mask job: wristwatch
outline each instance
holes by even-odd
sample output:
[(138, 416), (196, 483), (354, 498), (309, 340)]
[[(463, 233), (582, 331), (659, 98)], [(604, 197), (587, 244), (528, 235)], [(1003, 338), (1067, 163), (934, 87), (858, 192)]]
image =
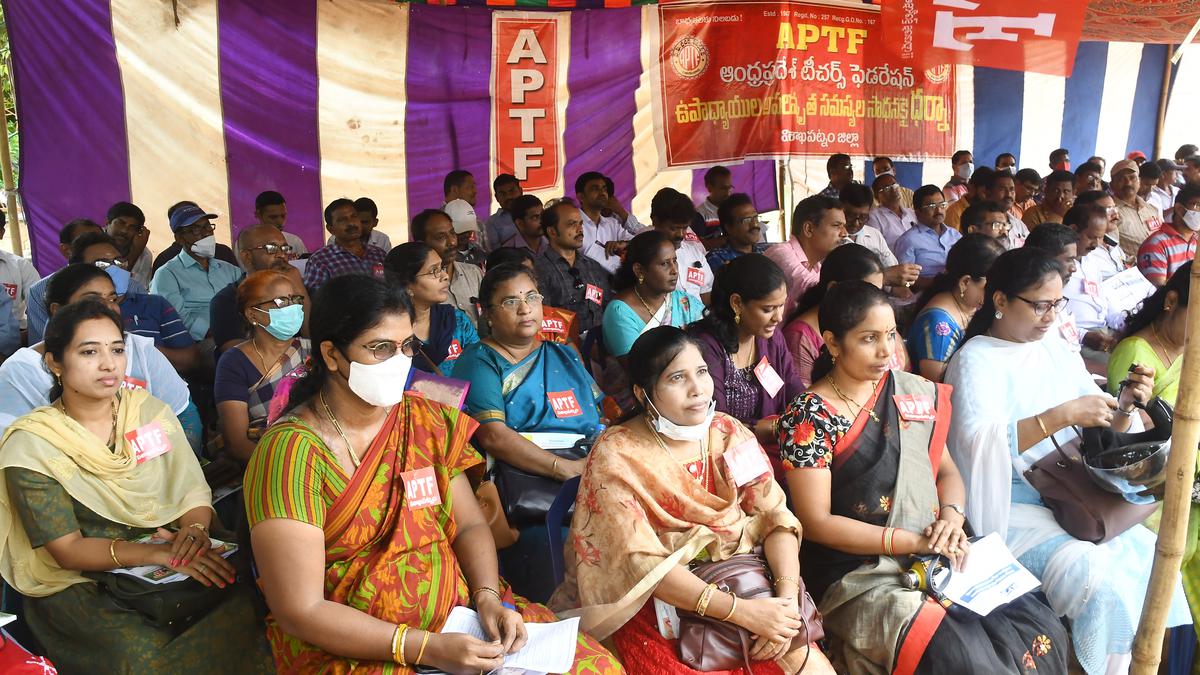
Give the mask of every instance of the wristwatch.
[(951, 509), (957, 512), (961, 516), (965, 519), (966, 515), (964, 509), (960, 505), (953, 503), (948, 503), (940, 506), (939, 515), (943, 510), (947, 509)]

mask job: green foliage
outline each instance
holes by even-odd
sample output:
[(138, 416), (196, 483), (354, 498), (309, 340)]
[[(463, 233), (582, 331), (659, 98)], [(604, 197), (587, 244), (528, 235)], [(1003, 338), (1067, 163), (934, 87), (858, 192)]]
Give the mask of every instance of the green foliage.
[(0, 73), (3, 84), (2, 102), (5, 121), (5, 125), (14, 172), (14, 179), (20, 179), (15, 175), (19, 167), (19, 148), (18, 127), (12, 82), (9, 76), (11, 72), (11, 53), (6, 23), (6, 19), (0, 9)]

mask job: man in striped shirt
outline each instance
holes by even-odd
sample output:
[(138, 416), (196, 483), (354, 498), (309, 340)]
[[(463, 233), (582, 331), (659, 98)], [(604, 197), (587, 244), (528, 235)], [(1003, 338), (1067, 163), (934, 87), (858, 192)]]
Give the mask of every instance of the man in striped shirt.
[(1163, 286), (1177, 269), (1195, 256), (1197, 244), (1196, 234), (1200, 227), (1200, 186), (1189, 184), (1179, 191), (1174, 204), (1172, 222), (1164, 223), (1160, 229), (1145, 240), (1139, 248), (1137, 258), (1138, 268), (1149, 281), (1156, 286)]

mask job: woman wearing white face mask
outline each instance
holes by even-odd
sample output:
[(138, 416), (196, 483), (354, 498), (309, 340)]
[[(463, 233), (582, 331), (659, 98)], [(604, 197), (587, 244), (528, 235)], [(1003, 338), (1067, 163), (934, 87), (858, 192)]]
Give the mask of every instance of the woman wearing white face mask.
[[(751, 432), (729, 416), (714, 412), (713, 383), (698, 343), (676, 327), (658, 327), (644, 333), (633, 345), (628, 358), (633, 393), (640, 407), (635, 416), (605, 433), (595, 444), (583, 475), (567, 555), (568, 578), (555, 597), (559, 605), (583, 607), (583, 629), (603, 638), (611, 635), (626, 668), (641, 675), (698, 673), (683, 662), (677, 641), (663, 636), (656, 622), (656, 611), (669, 606), (744, 628), (750, 640), (750, 671), (740, 667), (731, 672), (746, 675), (784, 672), (833, 673), (821, 650), (808, 645), (799, 611), (799, 523), (786, 507), (784, 494), (773, 478), (768, 459)], [(738, 598), (702, 581), (689, 567), (692, 562), (725, 560), (761, 547), (774, 581), (774, 598)]]
[(283, 379), (301, 367), (310, 354), (309, 340), (298, 336), (304, 321), (304, 297), (285, 273), (265, 269), (250, 275), (239, 284), (237, 293), (238, 307), (243, 318), (252, 329), (250, 338), (223, 354), (216, 369), (214, 395), (227, 454), (242, 465), (248, 460), (256, 442), (266, 428), (269, 420), (272, 401)]
[[(478, 424), (457, 410), (404, 392), (416, 346), (412, 324), (412, 306), (404, 293), (371, 276), (345, 275), (324, 283), (315, 300), (309, 328), (317, 350), (309, 373), (290, 389), (289, 413), (265, 432), (247, 466), (244, 489), (254, 555), (268, 606), (267, 631), (279, 672), (390, 672), (405, 675), (421, 664), (452, 673), (475, 673), (501, 667), (503, 656), (522, 647), (526, 640), (525, 621), (553, 621), (550, 611), (513, 596), (498, 577), (495, 544), (464, 472), (483, 462), (467, 442)], [(620, 666), (595, 642), (580, 635), (571, 672), (621, 673)], [(468, 604), (477, 610), (487, 641), (459, 633), (437, 633), (453, 608)]]

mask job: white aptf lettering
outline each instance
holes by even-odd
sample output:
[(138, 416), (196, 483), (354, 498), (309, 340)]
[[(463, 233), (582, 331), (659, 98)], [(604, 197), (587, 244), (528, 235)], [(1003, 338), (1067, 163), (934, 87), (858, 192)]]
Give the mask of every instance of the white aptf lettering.
[[(1018, 40), (1018, 31), (1025, 30), (1042, 37), (1052, 36), (1056, 17), (1055, 13), (1040, 13), (1033, 17), (997, 16), (963, 16), (951, 11), (938, 10), (935, 16), (933, 47), (960, 51), (971, 51), (975, 42), (986, 40), (1013, 42)], [(968, 0), (935, 0), (934, 5), (973, 12), (979, 8), (979, 3)], [(978, 29), (973, 32), (967, 32), (958, 37), (958, 31)]]
[(514, 69), (510, 75), (512, 99), (513, 103), (520, 104), (524, 104), (527, 93), (535, 92), (541, 89), (545, 82), (545, 78), (541, 71), (529, 69)]
[(544, 149), (539, 147), (518, 147), (514, 149), (514, 175), (520, 181), (524, 181), (528, 179), (529, 170), (542, 167), (542, 163), (540, 159), (544, 154)]
[(535, 64), (546, 65), (548, 61), (542, 48), (538, 41), (534, 30), (526, 28), (520, 30), (506, 59), (506, 63), (510, 65), (517, 64), (523, 59), (532, 59)]

